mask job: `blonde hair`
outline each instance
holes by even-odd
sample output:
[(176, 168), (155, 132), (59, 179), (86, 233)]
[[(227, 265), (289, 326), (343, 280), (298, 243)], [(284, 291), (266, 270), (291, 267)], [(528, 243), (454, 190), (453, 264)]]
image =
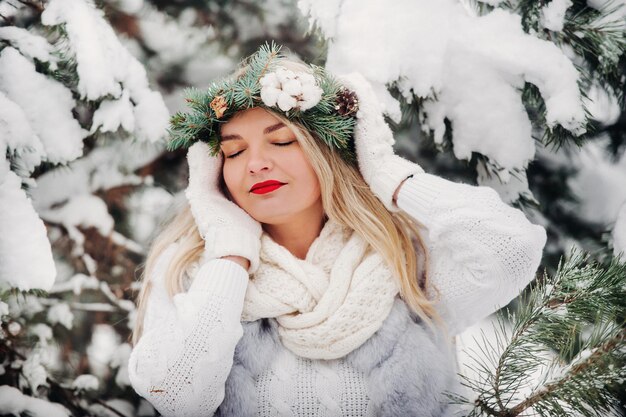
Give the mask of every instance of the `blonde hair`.
[[(338, 152), (329, 148), (302, 126), (291, 121), (278, 112), (271, 113), (292, 130), (317, 175), (320, 185), (323, 208), (328, 218), (354, 230), (386, 261), (399, 285), (401, 297), (412, 312), (430, 326), (435, 322), (445, 328), (431, 301), (426, 296), (428, 281), (428, 252), (420, 234), (420, 224), (403, 212), (393, 213), (387, 210), (365, 182), (357, 167), (345, 161)], [(146, 306), (152, 286), (150, 276), (161, 253), (172, 243), (179, 242), (169, 264), (165, 266), (166, 286), (170, 298), (184, 290), (184, 278), (186, 269), (202, 255), (204, 245), (191, 213), (189, 205), (185, 202), (183, 206), (155, 239), (148, 253), (141, 279), (143, 283), (139, 294), (135, 326), (132, 335), (132, 345), (136, 344), (141, 336)], [(306, 65), (286, 60), (285, 67), (298, 70), (308, 70)], [(223, 192), (229, 196), (222, 179), (221, 183)]]

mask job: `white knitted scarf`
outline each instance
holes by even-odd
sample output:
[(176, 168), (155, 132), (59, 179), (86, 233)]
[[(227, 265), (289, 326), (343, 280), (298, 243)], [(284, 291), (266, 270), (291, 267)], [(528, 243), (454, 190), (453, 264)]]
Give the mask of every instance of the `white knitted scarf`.
[(253, 321), (263, 318), (277, 318), (279, 338), (285, 347), (300, 356), (313, 359), (336, 359), (344, 356), (361, 345), (378, 330), (390, 312), (399, 288), (384, 260), (378, 253), (368, 248), (367, 244), (356, 232), (329, 219), (310, 248), (305, 260), (298, 259), (264, 232), (261, 238), (260, 266), (250, 279), (245, 297), (242, 321)]

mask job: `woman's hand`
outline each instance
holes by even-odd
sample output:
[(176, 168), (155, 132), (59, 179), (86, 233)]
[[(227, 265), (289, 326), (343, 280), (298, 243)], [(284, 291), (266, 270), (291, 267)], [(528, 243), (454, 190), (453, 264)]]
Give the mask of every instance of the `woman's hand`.
[(217, 157), (210, 156), (210, 147), (202, 142), (196, 142), (189, 148), (187, 156), (189, 167), (189, 184), (185, 192), (200, 234), (205, 241), (205, 258), (214, 259), (229, 256), (239, 256), (249, 260), (250, 264), (249, 272), (254, 272), (259, 265), (260, 238), (262, 231), (261, 225), (236, 204), (227, 199), (219, 189), (219, 182), (223, 158), (221, 154)]
[(384, 119), (379, 101), (369, 82), (358, 71), (337, 77), (340, 82), (358, 96), (357, 122), (354, 131), (354, 137), (357, 156), (360, 171), (364, 179), (374, 193), (385, 205), (391, 212), (400, 210), (393, 204), (393, 197), (402, 182), (411, 175), (424, 172), (420, 166), (394, 154), (393, 147), (394, 139), (392, 131)]

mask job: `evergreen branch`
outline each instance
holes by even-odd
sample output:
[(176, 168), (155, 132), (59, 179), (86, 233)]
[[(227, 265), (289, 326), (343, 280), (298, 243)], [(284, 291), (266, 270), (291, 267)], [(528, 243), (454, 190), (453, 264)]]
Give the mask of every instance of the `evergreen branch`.
[[(511, 314), (513, 325), (510, 337), (504, 325), (504, 319), (499, 316), (500, 329), (496, 329), (496, 342), (502, 353), (496, 359), (487, 354), (476, 360), (481, 368), (483, 380), (477, 381), (464, 377), (464, 385), (477, 391), (479, 395), (473, 403), (475, 408), (471, 415), (491, 415), (499, 417), (514, 417), (531, 408), (543, 416), (569, 416), (573, 410), (585, 416), (601, 416), (598, 410), (609, 411), (614, 406), (623, 375), (626, 362), (626, 333), (624, 323), (626, 316), (626, 264), (615, 259), (605, 268), (588, 263), (588, 256), (573, 254), (567, 263), (561, 262), (553, 278), (547, 277), (529, 292), (527, 303), (515, 314)], [(532, 376), (542, 369), (546, 370), (528, 395), (509, 406), (523, 385), (530, 385)], [(591, 335), (581, 342), (583, 325), (592, 328)], [(495, 350), (491, 342), (483, 340), (484, 351)], [(494, 370), (484, 371), (490, 362)]]
[(560, 380), (545, 386), (539, 391), (534, 393), (530, 396), (507, 412), (506, 416), (517, 416), (527, 409), (533, 406), (547, 397), (555, 394), (556, 391), (568, 382), (594, 365), (603, 358), (603, 355), (612, 352), (615, 348), (626, 340), (626, 329), (623, 329), (618, 335), (604, 343), (601, 347), (597, 349), (585, 360), (574, 365), (564, 378)]
[(272, 41), (271, 46), (268, 47), (267, 43), (261, 47), (262, 53), (268, 55), (269, 57), (263, 67), (258, 77), (259, 81), (263, 77), (269, 68), (271, 63), (273, 63), (274, 59), (278, 56), (281, 48)]

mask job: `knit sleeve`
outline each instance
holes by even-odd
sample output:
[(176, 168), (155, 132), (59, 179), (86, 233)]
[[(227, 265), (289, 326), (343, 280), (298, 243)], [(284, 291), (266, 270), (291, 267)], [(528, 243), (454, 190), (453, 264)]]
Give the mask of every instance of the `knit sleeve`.
[(165, 284), (165, 270), (175, 250), (173, 243), (158, 259), (151, 277), (153, 287), (148, 297), (143, 334), (131, 352), (128, 369), (131, 383), (136, 392), (150, 402), (162, 416), (212, 416), (223, 400), (225, 393), (225, 382), (232, 366), (235, 347), (244, 333), (240, 321), (249, 276), (242, 267), (231, 261), (219, 259), (208, 261), (198, 268), (188, 291), (177, 294), (172, 298), (167, 294)]
[[(430, 174), (422, 173), (410, 178), (401, 186), (397, 201), (398, 207), (422, 224), (427, 230), (424, 236), (430, 255), (428, 296), (436, 301), (438, 310), (446, 322), (452, 335), (457, 334), (512, 301), (534, 278), (542, 256), (542, 251), (547, 239), (545, 229), (528, 221), (522, 212), (504, 203), (495, 190), (488, 187), (455, 183)], [(439, 291), (438, 296), (432, 286)]]

